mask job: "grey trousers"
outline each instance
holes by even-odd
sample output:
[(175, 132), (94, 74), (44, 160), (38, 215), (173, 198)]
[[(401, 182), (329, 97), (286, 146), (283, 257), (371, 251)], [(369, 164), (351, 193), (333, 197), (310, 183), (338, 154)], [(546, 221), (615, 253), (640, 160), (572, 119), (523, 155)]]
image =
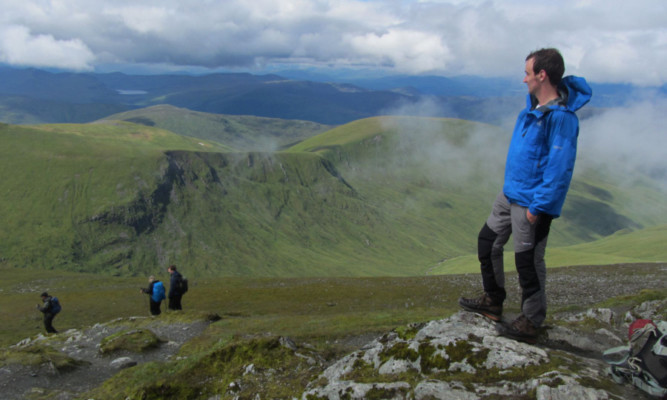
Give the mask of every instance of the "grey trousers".
[(506, 297), (503, 255), (504, 247), (512, 235), (515, 253), (515, 262), (522, 293), (521, 311), (536, 327), (541, 326), (546, 316), (547, 305), (545, 288), (546, 280), (546, 264), (544, 260), (546, 245), (552, 217), (541, 213), (533, 225), (528, 220), (526, 214), (527, 208), (516, 204), (510, 204), (501, 191), (494, 202), (492, 211), (478, 237), (478, 256), (480, 263), (484, 290), (497, 303), (502, 304)]

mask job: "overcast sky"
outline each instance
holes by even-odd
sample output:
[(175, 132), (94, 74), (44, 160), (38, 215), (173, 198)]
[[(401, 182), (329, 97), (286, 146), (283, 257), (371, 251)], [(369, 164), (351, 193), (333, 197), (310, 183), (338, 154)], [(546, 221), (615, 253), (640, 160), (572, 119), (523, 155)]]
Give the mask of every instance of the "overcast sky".
[(268, 69), (311, 66), (332, 68), (353, 67), (387, 68), (390, 72), (451, 76), (465, 74), (523, 78), (523, 59), (533, 49), (550, 46), (560, 48), (566, 60), (566, 74), (581, 75), (594, 82), (629, 82), (642, 85), (661, 85), (667, 82), (667, 2), (663, 0), (511, 0), (469, 0), (95, 0), (0, 0), (0, 63), (17, 66), (50, 67), (82, 71), (122, 69), (132, 65), (159, 70), (248, 69), (259, 73)]

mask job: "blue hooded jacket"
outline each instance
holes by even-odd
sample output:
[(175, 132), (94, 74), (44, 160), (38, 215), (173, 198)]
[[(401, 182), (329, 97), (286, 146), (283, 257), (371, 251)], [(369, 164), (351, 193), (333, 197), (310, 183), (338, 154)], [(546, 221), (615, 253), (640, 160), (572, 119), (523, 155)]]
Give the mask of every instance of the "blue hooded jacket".
[(152, 284), (152, 286), (151, 299), (155, 302), (160, 302), (165, 299), (165, 289), (163, 283), (158, 280)]
[(536, 101), (531, 95), (527, 95), (527, 107), (519, 114), (514, 130), (507, 157), (503, 191), (509, 202), (528, 207), (532, 215), (548, 214), (554, 217), (559, 217), (571, 181), (576, 157), (577, 141), (579, 130), (579, 122), (575, 112), (586, 104), (592, 96), (592, 91), (584, 78), (569, 76), (563, 78), (558, 88), (561, 96), (557, 102), (534, 109)]

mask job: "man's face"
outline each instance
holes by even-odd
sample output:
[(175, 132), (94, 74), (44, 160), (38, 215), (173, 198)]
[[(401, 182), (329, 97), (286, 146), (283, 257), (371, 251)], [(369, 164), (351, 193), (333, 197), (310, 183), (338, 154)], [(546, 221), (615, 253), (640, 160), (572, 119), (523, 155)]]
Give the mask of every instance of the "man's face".
[(523, 82), (527, 84), (529, 94), (533, 95), (536, 93), (539, 86), (540, 85), (539, 74), (535, 74), (533, 68), (534, 62), (534, 58), (531, 58), (526, 61), (525, 66), (525, 76)]

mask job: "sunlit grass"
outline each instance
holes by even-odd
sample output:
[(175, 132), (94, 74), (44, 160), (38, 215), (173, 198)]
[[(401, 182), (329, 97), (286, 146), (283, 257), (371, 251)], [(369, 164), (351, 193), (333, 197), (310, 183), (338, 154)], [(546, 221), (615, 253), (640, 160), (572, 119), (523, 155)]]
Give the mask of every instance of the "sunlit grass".
[[(546, 259), (548, 268), (555, 267), (589, 265), (607, 265), (628, 263), (667, 262), (667, 255), (664, 250), (664, 244), (667, 240), (667, 225), (662, 225), (634, 232), (620, 232), (597, 241), (570, 246), (560, 247), (547, 246)], [(467, 255), (443, 261), (431, 270), (430, 274), (451, 274), (475, 272), (479, 270), (479, 262), (476, 255)], [(505, 268), (514, 266), (514, 252), (506, 251), (504, 255)]]

